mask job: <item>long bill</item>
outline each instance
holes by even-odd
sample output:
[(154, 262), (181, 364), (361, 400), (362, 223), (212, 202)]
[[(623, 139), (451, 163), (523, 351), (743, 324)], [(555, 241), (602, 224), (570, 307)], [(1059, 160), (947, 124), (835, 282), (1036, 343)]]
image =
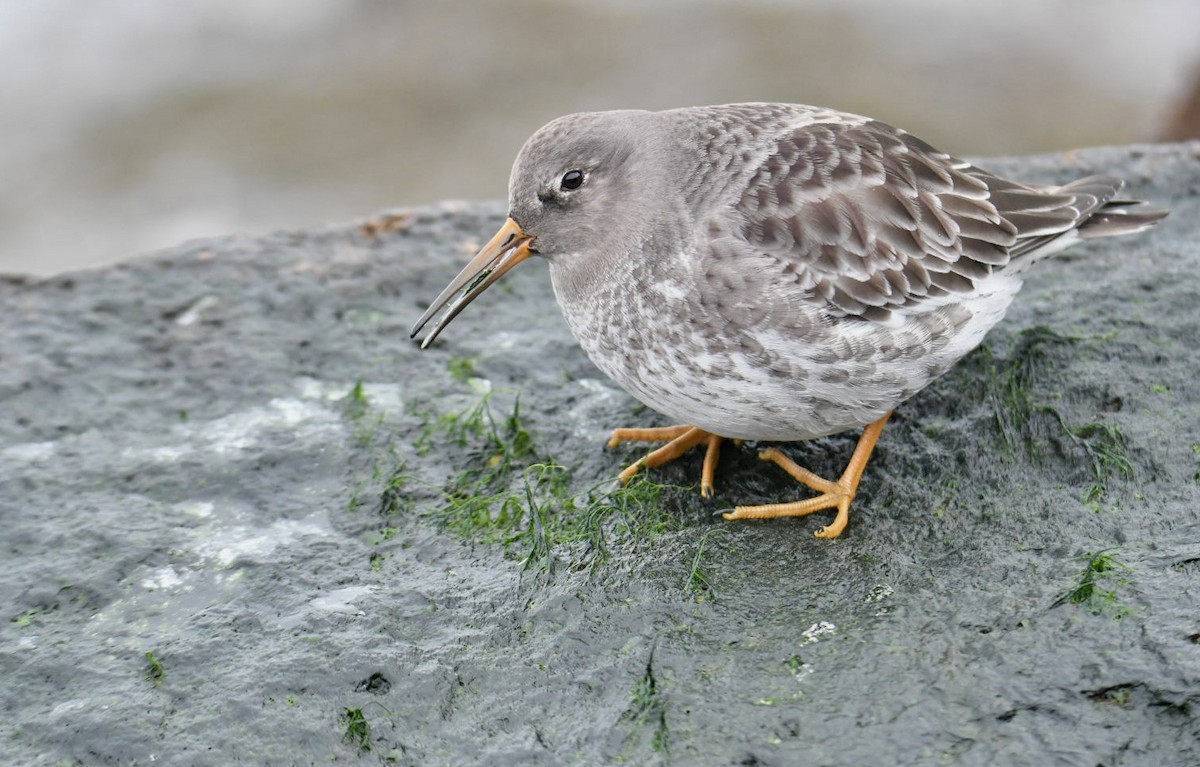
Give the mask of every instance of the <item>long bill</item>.
[(453, 319), (479, 295), (511, 269), (531, 256), (530, 244), (534, 238), (524, 232), (510, 216), (501, 228), (439, 295), (413, 326), (409, 337), (415, 337), (436, 313), (449, 302), (448, 307), (421, 343), (421, 349), (426, 348)]

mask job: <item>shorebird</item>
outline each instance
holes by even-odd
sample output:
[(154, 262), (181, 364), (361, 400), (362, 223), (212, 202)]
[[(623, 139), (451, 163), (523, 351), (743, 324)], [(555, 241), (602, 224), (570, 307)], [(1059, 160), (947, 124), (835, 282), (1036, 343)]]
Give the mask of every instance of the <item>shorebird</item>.
[(1111, 176), (1090, 176), (1059, 186), (1010, 181), (943, 152), (901, 130), (866, 117), (800, 104), (749, 103), (659, 111), (619, 111), (573, 114), (552, 121), (532, 135), (516, 158), (510, 179), (508, 221), (423, 313), (411, 332), (414, 338), (440, 309), (447, 307), (421, 343), (426, 347), (467, 305), (509, 270), (534, 255), (547, 259), (555, 294), (571, 331), (595, 365), (641, 402), (683, 425), (648, 429), (615, 429), (608, 444), (656, 440), (666, 443), (620, 473), (621, 481), (705, 445), (700, 493), (711, 497), (720, 444), (726, 438), (775, 442), (805, 440), (865, 427), (846, 469), (837, 481), (819, 477), (771, 446), (759, 454), (819, 494), (800, 501), (735, 508), (725, 519), (795, 516), (836, 508), (836, 518), (815, 535), (830, 539), (842, 534), (866, 464), (892, 411), (973, 349), (1002, 317), (1032, 265), (1083, 240), (1142, 231), (1167, 215), (1167, 210), (1118, 197), (1124, 182)]

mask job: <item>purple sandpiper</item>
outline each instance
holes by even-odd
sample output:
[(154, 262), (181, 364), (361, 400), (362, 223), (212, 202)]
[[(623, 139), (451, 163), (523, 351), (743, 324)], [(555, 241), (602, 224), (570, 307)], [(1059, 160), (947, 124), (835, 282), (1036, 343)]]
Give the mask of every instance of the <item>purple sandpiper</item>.
[(527, 141), (514, 163), (509, 186), (509, 217), (501, 229), (436, 298), (412, 329), (414, 337), (443, 306), (449, 305), (422, 342), (426, 347), (461, 310), (509, 270), (533, 255), (547, 259), (555, 294), (571, 331), (595, 365), (641, 402), (685, 426), (614, 430), (609, 443), (660, 441), (667, 443), (621, 472), (621, 480), (706, 445), (700, 492), (708, 498), (722, 438), (775, 442), (806, 440), (866, 426), (846, 470), (836, 482), (820, 477), (770, 447), (759, 454), (819, 494), (807, 500), (736, 508), (726, 519), (796, 516), (836, 508), (836, 519), (815, 534), (832, 539), (843, 532), (863, 472), (891, 411), (965, 356), (1002, 317), (1031, 265), (1080, 241), (1142, 231), (1168, 214), (1165, 209), (1117, 197), (1124, 181), (1097, 174), (1059, 186), (1013, 182), (940, 151), (906, 132), (865, 117), (804, 105), (751, 103), (659, 111), (615, 111), (566, 115), (544, 126)]

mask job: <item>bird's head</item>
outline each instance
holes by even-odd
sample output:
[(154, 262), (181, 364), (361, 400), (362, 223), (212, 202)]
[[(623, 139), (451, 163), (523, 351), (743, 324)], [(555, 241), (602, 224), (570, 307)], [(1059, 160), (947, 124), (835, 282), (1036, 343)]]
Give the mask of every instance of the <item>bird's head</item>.
[(514, 163), (509, 185), (509, 217), (501, 228), (434, 301), (411, 330), (414, 337), (443, 306), (448, 306), (421, 344), (425, 348), (453, 318), (487, 288), (515, 266), (535, 254), (549, 260), (562, 270), (582, 274), (605, 268), (605, 260), (634, 252), (662, 225), (673, 206), (663, 204), (670, 188), (662, 174), (651, 172), (662, 146), (655, 114), (638, 110), (572, 114), (556, 119), (537, 131), (525, 144)]

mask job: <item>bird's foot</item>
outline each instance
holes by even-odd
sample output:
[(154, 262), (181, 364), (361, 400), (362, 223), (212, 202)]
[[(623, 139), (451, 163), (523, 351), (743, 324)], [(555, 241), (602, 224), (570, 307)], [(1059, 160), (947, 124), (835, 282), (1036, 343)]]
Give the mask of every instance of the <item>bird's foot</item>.
[(815, 535), (820, 538), (830, 539), (838, 537), (848, 525), (850, 505), (855, 496), (863, 473), (873, 450), (891, 413), (890, 412), (879, 420), (867, 426), (844, 473), (838, 481), (830, 481), (797, 464), (776, 448), (769, 448), (759, 453), (760, 459), (771, 461), (782, 468), (797, 481), (821, 494), (816, 497), (795, 502), (750, 506), (740, 506), (722, 516), (727, 520), (746, 519), (767, 519), (788, 516), (802, 516), (828, 509), (837, 509), (836, 517), (832, 523), (816, 531)]
[(619, 476), (619, 481), (624, 485), (643, 468), (653, 468), (678, 458), (691, 449), (702, 443), (707, 445), (702, 471), (701, 484), (701, 497), (710, 498), (713, 494), (713, 477), (719, 456), (721, 437), (692, 426), (682, 425), (668, 427), (635, 429), (614, 429), (606, 446), (612, 448), (629, 441), (647, 441), (667, 443), (624, 469)]
[(825, 479), (798, 465), (775, 447), (759, 452), (760, 459), (771, 461), (785, 470), (794, 478), (821, 494), (816, 497), (793, 502), (748, 506), (738, 506), (731, 512), (722, 515), (725, 520), (752, 519), (769, 519), (788, 516), (802, 516), (828, 509), (837, 509), (837, 514), (833, 522), (815, 533), (819, 538), (835, 538), (843, 532), (849, 520), (849, 506), (855, 495), (857, 479), (845, 475), (836, 482)]

